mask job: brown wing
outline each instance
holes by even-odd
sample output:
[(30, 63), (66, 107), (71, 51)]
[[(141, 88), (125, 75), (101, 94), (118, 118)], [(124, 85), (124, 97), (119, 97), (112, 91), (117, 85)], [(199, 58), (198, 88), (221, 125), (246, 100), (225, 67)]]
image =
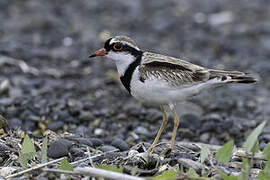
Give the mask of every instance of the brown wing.
[(139, 67), (140, 76), (142, 81), (153, 78), (165, 80), (166, 81), (173, 86), (180, 86), (192, 84), (195, 84), (199, 82), (203, 82), (208, 80), (209, 78), (209, 72), (204, 68), (190, 63), (176, 58), (161, 55), (147, 52), (144, 56), (144, 57), (140, 66)]

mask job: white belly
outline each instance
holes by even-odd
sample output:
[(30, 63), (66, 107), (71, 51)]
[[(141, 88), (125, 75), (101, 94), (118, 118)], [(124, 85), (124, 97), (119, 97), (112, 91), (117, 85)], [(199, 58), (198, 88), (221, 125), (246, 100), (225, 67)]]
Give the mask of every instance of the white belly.
[(202, 83), (194, 85), (178, 87), (171, 86), (167, 81), (160, 79), (156, 79), (155, 77), (148, 79), (143, 82), (139, 80), (139, 77), (138, 68), (136, 68), (133, 74), (130, 86), (131, 88), (131, 95), (133, 96), (137, 99), (143, 102), (148, 103), (161, 104), (165, 104), (176, 103), (184, 100), (198, 94), (202, 90), (212, 86), (218, 82), (219, 80), (215, 79)]

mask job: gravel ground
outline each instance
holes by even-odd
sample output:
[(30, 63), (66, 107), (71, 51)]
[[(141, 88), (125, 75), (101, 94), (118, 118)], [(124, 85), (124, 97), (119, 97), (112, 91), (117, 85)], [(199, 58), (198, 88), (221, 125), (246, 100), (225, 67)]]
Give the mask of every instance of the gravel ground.
[[(209, 90), (190, 100), (177, 106), (180, 117), (180, 126), (177, 137), (177, 141), (190, 141), (221, 145), (231, 139), (235, 140), (236, 145), (241, 146), (248, 133), (263, 120), (269, 120), (270, 114), (270, 58), (270, 2), (265, 0), (252, 1), (244, 0), (206, 0), (202, 1), (194, 0), (172, 0), (168, 1), (158, 0), (140, 0), (134, 1), (110, 0), (72, 1), (62, 0), (54, 1), (30, 0), (20, 1), (10, 0), (0, 0), (0, 114), (8, 119), (10, 129), (20, 128), (33, 137), (38, 138), (48, 129), (59, 134), (66, 132), (73, 134), (64, 139), (59, 139), (51, 143), (48, 154), (52, 158), (62, 157), (71, 153), (70, 160), (74, 161), (83, 155), (85, 145), (103, 152), (117, 150), (112, 157), (126, 157), (128, 149), (143, 142), (148, 146), (153, 140), (161, 122), (162, 115), (158, 107), (150, 107), (141, 104), (131, 97), (119, 83), (115, 66), (112, 61), (100, 58), (91, 61), (87, 58), (90, 53), (101, 47), (108, 36), (121, 35), (127, 35), (133, 38), (141, 49), (156, 52), (186, 59), (193, 63), (211, 68), (238, 70), (251, 73), (260, 79), (260, 83), (248, 85), (232, 85)], [(270, 123), (264, 130), (260, 138), (261, 149), (270, 141)], [(162, 142), (169, 141), (173, 123), (169, 123), (161, 138)], [(58, 147), (65, 149), (57, 152)]]

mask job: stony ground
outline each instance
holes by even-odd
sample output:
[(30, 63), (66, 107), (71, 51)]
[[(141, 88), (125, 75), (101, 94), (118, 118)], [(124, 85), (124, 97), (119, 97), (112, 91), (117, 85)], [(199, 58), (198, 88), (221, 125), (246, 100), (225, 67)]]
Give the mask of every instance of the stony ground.
[[(180, 127), (178, 131), (177, 141), (198, 142), (221, 145), (231, 139), (235, 140), (236, 145), (241, 146), (248, 133), (261, 122), (270, 118), (270, 43), (270, 2), (265, 0), (252, 1), (244, 0), (219, 0), (215, 1), (209, 0), (202, 1), (192, 0), (172, 0), (168, 1), (158, 0), (147, 1), (97, 0), (86, 1), (46, 0), (7, 1), (0, 0), (0, 114), (8, 119), (9, 128), (13, 130), (19, 127), (33, 138), (40, 139), (47, 129), (66, 138), (60, 142), (66, 144), (66, 149), (56, 153), (52, 142), (49, 156), (53, 158), (61, 157), (68, 154), (71, 162), (82, 157), (86, 146), (105, 152), (113, 150), (119, 150), (116, 155), (126, 156), (128, 149), (142, 142), (147, 146), (153, 140), (161, 122), (162, 115), (158, 107), (148, 107), (131, 98), (118, 81), (115, 65), (108, 59), (99, 58), (89, 61), (88, 55), (101, 47), (108, 36), (121, 35), (127, 35), (133, 38), (142, 49), (187, 59), (191, 62), (211, 68), (238, 70), (251, 73), (260, 79), (260, 83), (249, 85), (231, 85), (210, 90), (192, 99), (177, 106), (180, 117)], [(270, 141), (270, 124), (264, 130), (260, 140), (261, 149)], [(169, 141), (173, 123), (169, 124), (161, 138), (162, 142)], [(2, 165), (6, 164), (7, 153), (1, 161)], [(5, 133), (1, 138), (4, 143), (7, 139)], [(73, 135), (64, 136), (63, 132), (68, 132)]]

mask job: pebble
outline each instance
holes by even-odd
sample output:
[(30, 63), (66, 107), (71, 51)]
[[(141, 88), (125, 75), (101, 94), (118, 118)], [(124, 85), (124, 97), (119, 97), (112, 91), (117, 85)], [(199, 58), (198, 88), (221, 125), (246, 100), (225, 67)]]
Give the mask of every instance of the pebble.
[(102, 151), (102, 152), (106, 152), (111, 151), (119, 149), (115, 147), (110, 145), (103, 145), (98, 148), (98, 149)]
[(24, 124), (25, 130), (28, 131), (34, 131), (36, 129), (36, 125), (37, 123), (33, 121), (25, 121)]
[(73, 156), (78, 157), (83, 157), (85, 153), (81, 148), (73, 147), (71, 147), (70, 150), (70, 152)]
[(206, 132), (213, 132), (211, 131), (216, 132), (217, 128), (217, 124), (215, 122), (211, 121), (208, 121), (206, 122), (201, 126), (200, 131), (201, 133)]
[(147, 120), (147, 121), (155, 123), (159, 121), (160, 120), (162, 120), (162, 114), (160, 110), (155, 109), (151, 108), (150, 110), (149, 108), (146, 112), (145, 120)]
[(89, 139), (92, 143), (94, 148), (95, 148), (102, 145), (103, 144), (105, 143), (100, 139), (96, 138), (89, 138)]
[(47, 128), (53, 131), (56, 131), (62, 128), (63, 128), (64, 122), (62, 121), (55, 121), (47, 125)]
[(134, 131), (135, 133), (139, 135), (143, 135), (149, 137), (153, 136), (152, 135), (152, 133), (150, 133), (150, 131), (146, 128), (142, 126), (138, 126)]
[(57, 112), (56, 119), (54, 120), (58, 121), (69, 122), (74, 123), (74, 119), (67, 113), (69, 112), (63, 111), (58, 113)]
[(49, 147), (48, 150), (48, 156), (55, 159), (58, 158), (60, 158), (68, 155), (69, 151), (70, 147), (71, 149), (72, 143), (72, 142), (68, 140), (64, 139), (59, 139), (57, 140), (52, 142)]
[(8, 124), (11, 129), (15, 129), (21, 127), (22, 127), (23, 124), (21, 120), (17, 118), (13, 118), (9, 120), (8, 123)]
[(90, 122), (91, 121), (95, 118), (94, 117), (92, 113), (88, 111), (81, 111), (80, 114), (79, 119), (82, 121)]
[(113, 146), (119, 149), (121, 150), (119, 151), (125, 151), (129, 149), (129, 147), (127, 143), (123, 140), (119, 138), (115, 139), (114, 139), (111, 144)]
[(74, 138), (74, 140), (76, 140), (79, 144), (83, 144), (88, 146), (93, 147), (93, 144), (91, 140), (87, 138)]
[(182, 116), (181, 119), (181, 128), (188, 128), (192, 130), (197, 130), (197, 127), (198, 129), (201, 125), (201, 121), (199, 117), (197, 115), (193, 114), (186, 114)]
[(200, 141), (203, 142), (208, 143), (209, 137), (210, 139), (210, 134), (208, 133), (204, 133), (200, 135)]
[(102, 136), (105, 135), (105, 131), (104, 130), (100, 128), (96, 128), (94, 131), (94, 134), (98, 136)]

